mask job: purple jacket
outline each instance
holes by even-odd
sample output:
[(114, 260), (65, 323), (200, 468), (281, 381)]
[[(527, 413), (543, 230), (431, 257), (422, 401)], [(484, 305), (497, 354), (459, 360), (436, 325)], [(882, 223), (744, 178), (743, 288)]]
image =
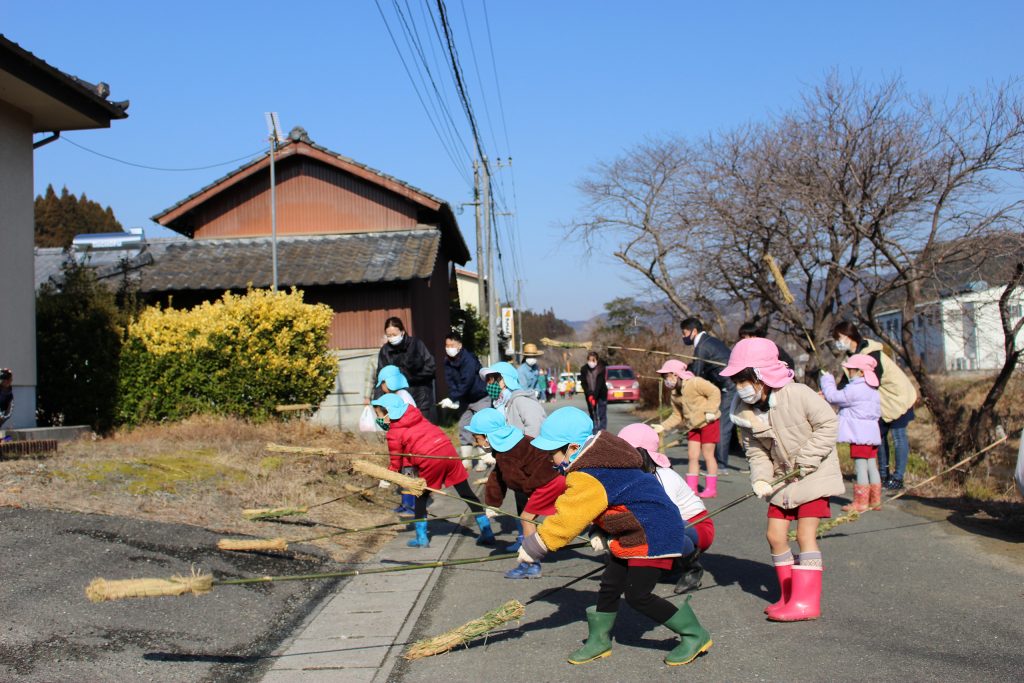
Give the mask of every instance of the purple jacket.
[(862, 377), (854, 378), (841, 390), (837, 389), (834, 377), (827, 373), (821, 376), (820, 386), (824, 397), (829, 403), (839, 408), (839, 427), (838, 442), (865, 445), (879, 445), (881, 441), (879, 422), (881, 415), (881, 398), (878, 390), (869, 386)]

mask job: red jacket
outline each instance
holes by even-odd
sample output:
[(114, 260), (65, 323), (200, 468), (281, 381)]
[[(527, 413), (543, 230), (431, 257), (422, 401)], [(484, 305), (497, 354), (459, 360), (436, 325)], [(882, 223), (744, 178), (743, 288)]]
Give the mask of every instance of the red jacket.
[[(386, 435), (389, 450), (392, 454), (389, 467), (391, 471), (400, 472), (403, 466), (416, 466), (419, 470), (419, 476), (425, 479), (429, 488), (440, 489), (467, 481), (468, 475), (451, 441), (442, 430), (428, 421), (417, 408), (410, 406), (399, 420), (392, 420)], [(451, 460), (394, 455), (402, 453), (451, 457)]]

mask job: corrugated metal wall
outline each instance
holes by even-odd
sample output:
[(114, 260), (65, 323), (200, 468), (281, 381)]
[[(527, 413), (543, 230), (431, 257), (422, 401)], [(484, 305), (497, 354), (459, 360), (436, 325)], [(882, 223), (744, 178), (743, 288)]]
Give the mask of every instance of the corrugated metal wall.
[(311, 287), (305, 289), (305, 300), (310, 303), (324, 303), (335, 311), (331, 327), (331, 349), (379, 348), (384, 341), (383, 336), (384, 321), (391, 316), (396, 316), (406, 321), (410, 321), (412, 306), (409, 282), (368, 285), (349, 285), (334, 287)]
[[(337, 169), (303, 157), (289, 157), (276, 165), (277, 230), (279, 235), (357, 232), (411, 229), (417, 226), (417, 205), (391, 192)], [(196, 209), (189, 222), (198, 227), (194, 238), (248, 237), (269, 235), (271, 231), (269, 173), (241, 181), (231, 191), (220, 194)]]

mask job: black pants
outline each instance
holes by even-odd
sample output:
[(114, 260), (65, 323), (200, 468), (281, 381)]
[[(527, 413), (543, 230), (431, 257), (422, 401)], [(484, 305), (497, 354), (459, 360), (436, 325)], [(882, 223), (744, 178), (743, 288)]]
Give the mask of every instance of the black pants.
[[(470, 487), (468, 479), (454, 486), (454, 488), (458, 496), (472, 502), (467, 504), (474, 513), (481, 514), (485, 511), (481, 505), (479, 499)], [(426, 518), (427, 508), (427, 503), (430, 492), (425, 490), (425, 492), (416, 498), (414, 512), (416, 518), (421, 519)]]
[(517, 513), (517, 515), (522, 516), (525, 506), (530, 498), (525, 492), (513, 490)]
[(605, 570), (601, 580), (597, 605), (597, 612), (617, 612), (620, 598), (624, 594), (627, 603), (634, 609), (660, 624), (666, 622), (676, 613), (677, 609), (672, 603), (651, 593), (662, 576), (663, 570), (655, 567), (629, 566), (625, 560), (609, 555)]

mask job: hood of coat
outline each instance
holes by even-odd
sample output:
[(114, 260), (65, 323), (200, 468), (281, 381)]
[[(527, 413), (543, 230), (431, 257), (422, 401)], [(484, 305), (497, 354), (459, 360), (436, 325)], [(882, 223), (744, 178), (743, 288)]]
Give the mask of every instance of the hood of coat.
[(397, 420), (392, 420), (391, 425), (391, 429), (400, 428), (411, 428), (423, 423), (426, 419), (420, 411), (414, 406), (408, 406), (402, 417)]
[(595, 436), (588, 440), (567, 470), (569, 472), (587, 468), (628, 469), (641, 469), (643, 464), (642, 456), (635, 448), (623, 439), (607, 431), (601, 431)]

